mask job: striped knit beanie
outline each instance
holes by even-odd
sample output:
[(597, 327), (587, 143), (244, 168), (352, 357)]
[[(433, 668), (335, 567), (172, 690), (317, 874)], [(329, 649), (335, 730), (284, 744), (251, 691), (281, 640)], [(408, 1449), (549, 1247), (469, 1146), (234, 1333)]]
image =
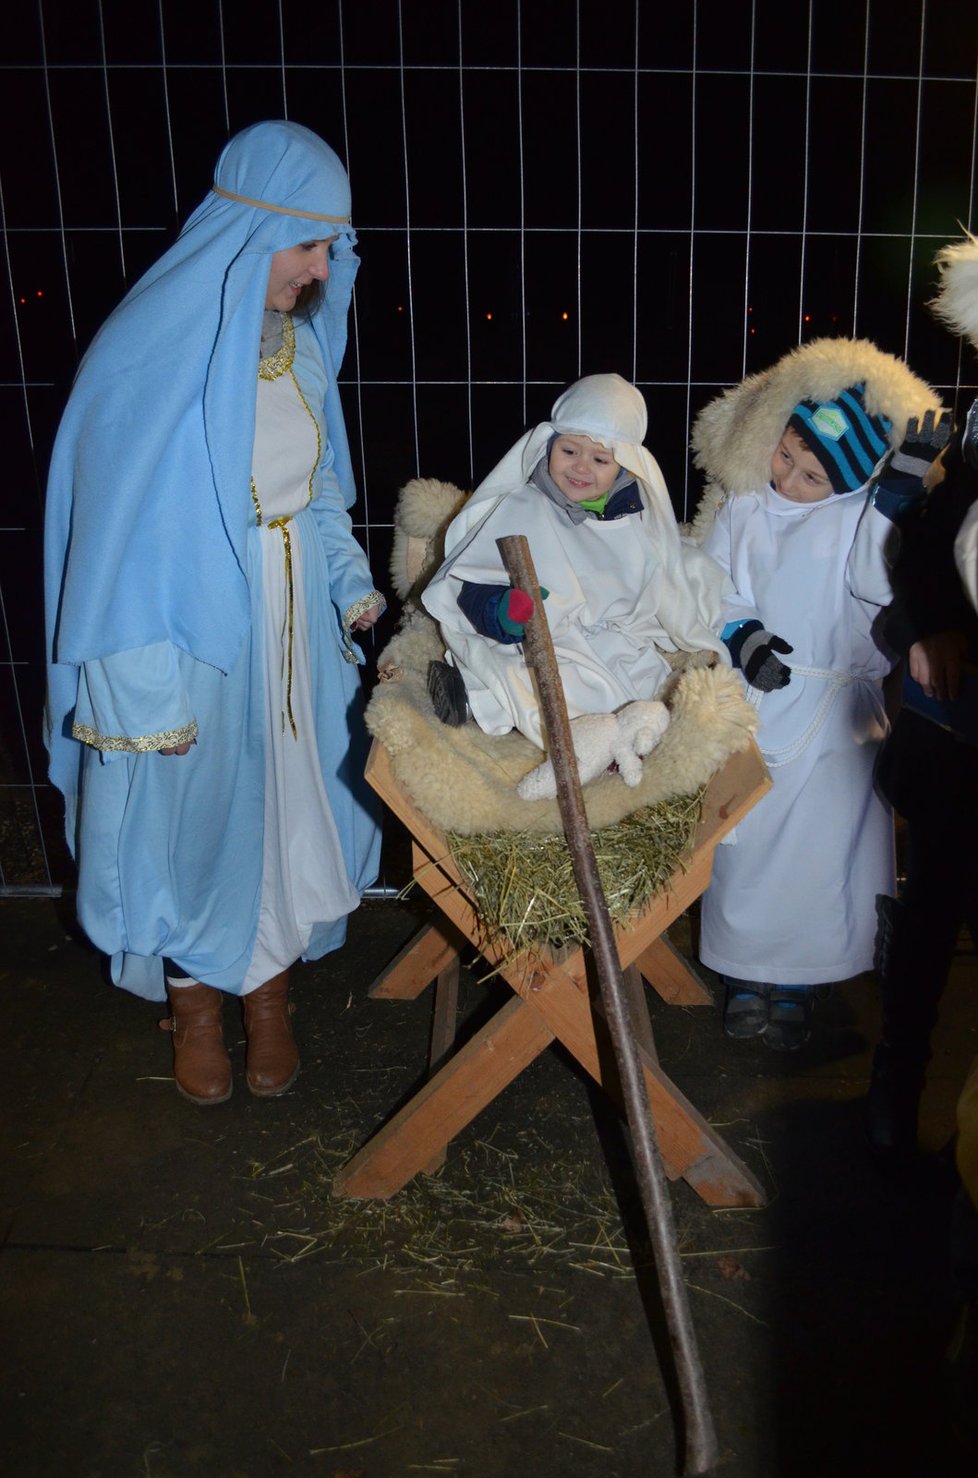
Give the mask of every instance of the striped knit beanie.
[(835, 493), (845, 493), (863, 486), (890, 445), (887, 434), (893, 423), (883, 415), (872, 416), (866, 409), (863, 397), (864, 385), (846, 388), (834, 400), (819, 402), (803, 401), (796, 405), (786, 424), (798, 433), (821, 464)]

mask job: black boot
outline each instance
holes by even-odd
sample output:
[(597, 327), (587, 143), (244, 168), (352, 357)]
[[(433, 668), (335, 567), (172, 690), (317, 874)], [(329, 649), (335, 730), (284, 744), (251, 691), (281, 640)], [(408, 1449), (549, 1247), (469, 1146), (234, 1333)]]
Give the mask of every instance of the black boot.
[(925, 1080), (924, 1062), (903, 1056), (884, 1037), (875, 1049), (865, 1109), (865, 1129), (870, 1148), (875, 1158), (882, 1164), (897, 1167), (910, 1166), (917, 1154), (918, 1111)]
[(436, 715), (442, 723), (454, 727), (462, 726), (469, 717), (465, 686), (458, 669), (446, 662), (433, 660), (428, 663), (427, 691)]
[(928, 931), (921, 926), (903, 901), (882, 894), (877, 897), (878, 924), (875, 962), (882, 989), (881, 1038), (875, 1050), (865, 1110), (865, 1130), (871, 1152), (880, 1164), (902, 1169), (912, 1163), (917, 1153), (918, 1110), (930, 1053), (930, 1034), (935, 1024), (944, 975), (931, 956)]

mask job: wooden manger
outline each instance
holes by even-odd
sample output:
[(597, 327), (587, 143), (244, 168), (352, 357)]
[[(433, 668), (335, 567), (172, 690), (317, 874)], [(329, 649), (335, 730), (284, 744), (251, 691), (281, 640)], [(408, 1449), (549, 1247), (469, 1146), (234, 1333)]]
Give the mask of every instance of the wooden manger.
[[(411, 835), (413, 878), (439, 911), (436, 921), (424, 927), (369, 988), (376, 998), (413, 999), (434, 983), (434, 1016), (427, 1082), (342, 1168), (332, 1184), (336, 1196), (387, 1199), (419, 1173), (441, 1167), (449, 1143), (554, 1040), (558, 1040), (604, 1089), (619, 1099), (611, 1053), (604, 1047), (600, 1008), (589, 989), (587, 950), (581, 947), (514, 953), (498, 940), (488, 940), (472, 898), (451, 857), (445, 835), (419, 811), (396, 779), (386, 747), (375, 737), (366, 771), (369, 782)], [(709, 1206), (763, 1206), (765, 1198), (760, 1183), (663, 1070), (657, 1062), (642, 979), (670, 1005), (711, 1006), (712, 997), (664, 933), (709, 884), (714, 848), (770, 787), (770, 779), (754, 741), (729, 757), (705, 788), (701, 819), (687, 854), (666, 887), (615, 935), (665, 1171), (671, 1179), (682, 1177)], [(482, 1028), (455, 1050), (455, 1022), (461, 952), (471, 945), (506, 984), (514, 994)]]

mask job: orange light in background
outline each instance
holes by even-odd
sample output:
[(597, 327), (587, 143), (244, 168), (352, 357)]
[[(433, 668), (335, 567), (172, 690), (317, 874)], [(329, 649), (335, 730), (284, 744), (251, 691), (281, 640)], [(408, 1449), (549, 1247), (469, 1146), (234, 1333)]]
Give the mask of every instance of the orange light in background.
[(563, 321), (568, 321), (570, 314), (566, 311), (562, 311), (561, 317)]
[(488, 311), (485, 315), (487, 321), (491, 321), (493, 316), (492, 312)]

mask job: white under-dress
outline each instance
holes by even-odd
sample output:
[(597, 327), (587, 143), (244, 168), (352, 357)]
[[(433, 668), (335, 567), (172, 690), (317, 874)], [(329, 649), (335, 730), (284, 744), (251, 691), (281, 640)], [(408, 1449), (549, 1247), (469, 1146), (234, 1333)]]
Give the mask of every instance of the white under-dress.
[(310, 652), (303, 575), (303, 531), (291, 518), (310, 503), (324, 436), (289, 369), (272, 378), (263, 377), (275, 360), (267, 360), (258, 383), (253, 469), (253, 495), (261, 543), (264, 601), (265, 709), (266, 729), (263, 863), (260, 908), (254, 949), (241, 991), (245, 995), (288, 967), (304, 953), (314, 927), (345, 916), (359, 905), (359, 896), (350, 881), (332, 811), (325, 791), (317, 750), (311, 696)]

